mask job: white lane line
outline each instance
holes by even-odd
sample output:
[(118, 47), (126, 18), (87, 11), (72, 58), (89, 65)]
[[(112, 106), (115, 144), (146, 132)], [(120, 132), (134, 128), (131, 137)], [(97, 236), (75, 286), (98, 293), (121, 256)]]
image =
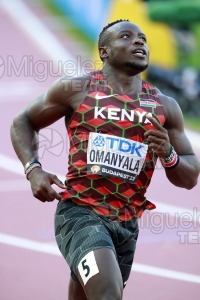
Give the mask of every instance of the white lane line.
[[(10, 157), (0, 153), (0, 168), (5, 169), (3, 170), (9, 171), (13, 173), (18, 175), (25, 176), (24, 174), (24, 170), (22, 165), (20, 161), (16, 159), (14, 159)], [(56, 174), (59, 178), (59, 179), (64, 181), (66, 179), (65, 176)], [(47, 170), (47, 172), (54, 173), (55, 173), (55, 171)]]
[[(26, 101), (27, 103), (27, 99), (23, 97), (19, 99), (19, 96), (28, 95), (32, 94), (33, 91), (36, 91), (37, 88), (39, 92), (39, 88), (38, 87), (33, 85), (33, 82), (29, 82), (24, 80), (25, 81), (21, 81), (13, 82), (14, 81), (8, 82), (4, 82), (0, 84), (0, 102), (13, 102)], [(11, 96), (15, 96), (16, 97), (11, 97)], [(11, 87), (12, 85), (12, 89)]]
[(177, 206), (163, 203), (159, 202), (156, 202), (156, 211), (160, 213), (167, 213), (170, 215), (174, 216), (178, 215), (180, 218), (181, 214), (184, 219), (184, 215), (187, 219), (187, 221), (192, 220), (199, 223), (200, 225), (200, 212), (199, 207), (194, 207), (193, 210)]
[(0, 243), (21, 248), (26, 249), (33, 251), (51, 254), (54, 255), (61, 255), (57, 246), (56, 245), (52, 245), (45, 243), (38, 242), (27, 239), (14, 236), (6, 234), (0, 233)]
[(12, 180), (1, 180), (0, 183), (0, 192), (8, 192), (25, 191), (30, 191), (30, 183), (25, 179), (14, 179)]
[[(46, 243), (38, 242), (6, 234), (2, 233), (0, 233), (0, 243), (7, 245), (38, 252), (43, 253), (45, 253), (55, 255), (61, 255), (56, 245), (51, 245)], [(192, 274), (181, 272), (171, 270), (163, 268), (153, 267), (148, 265), (136, 263), (134, 263), (132, 269), (132, 271), (146, 274), (151, 275), (173, 279), (187, 282), (196, 283), (200, 284), (200, 276)]]
[(3, 170), (9, 171), (15, 174), (22, 175), (24, 175), (24, 172), (23, 167), (19, 160), (14, 159), (7, 156), (3, 154), (0, 154), (0, 168), (5, 169)]
[[(20, 161), (16, 159), (14, 159), (10, 157), (3, 154), (0, 154), (0, 168), (18, 175), (25, 176), (24, 174), (24, 170), (22, 165)], [(59, 178), (59, 179), (64, 181), (66, 179), (65, 176), (56, 174)], [(47, 170), (47, 172), (54, 173), (55, 173), (55, 171)]]
[(177, 280), (194, 283), (200, 284), (200, 276), (187, 273), (170, 270), (168, 269), (155, 267), (136, 263), (135, 265), (133, 262), (132, 271), (133, 271), (161, 277)]
[(0, 7), (15, 21), (22, 31), (24, 31), (27, 35), (30, 38), (52, 59), (56, 62), (61, 61), (74, 60), (73, 56), (72, 56), (60, 42), (51, 32), (45, 25), (29, 8), (23, 1), (19, 0), (9, 0), (11, 1), (4, 0), (0, 0)]

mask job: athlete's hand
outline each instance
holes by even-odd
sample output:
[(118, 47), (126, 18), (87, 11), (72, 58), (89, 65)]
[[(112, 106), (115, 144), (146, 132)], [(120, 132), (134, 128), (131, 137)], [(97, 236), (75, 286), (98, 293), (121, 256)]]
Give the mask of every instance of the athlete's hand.
[(155, 151), (159, 158), (165, 158), (169, 156), (170, 154), (170, 142), (167, 130), (159, 124), (159, 122), (148, 114), (146, 116), (152, 124), (153, 125), (155, 129), (152, 129), (145, 132), (144, 135), (148, 145), (149, 145), (149, 149)]
[(32, 190), (33, 196), (43, 202), (50, 202), (54, 200), (54, 199), (61, 200), (62, 200), (62, 196), (53, 189), (51, 185), (56, 184), (59, 188), (66, 189), (66, 186), (60, 181), (56, 175), (49, 173), (46, 172), (40, 168), (34, 168), (31, 172), (28, 177), (31, 184), (31, 188)]

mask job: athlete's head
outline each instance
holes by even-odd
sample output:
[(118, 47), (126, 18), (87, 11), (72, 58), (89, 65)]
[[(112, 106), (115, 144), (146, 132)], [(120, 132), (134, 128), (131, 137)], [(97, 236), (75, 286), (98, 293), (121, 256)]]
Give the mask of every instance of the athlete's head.
[(126, 68), (126, 70), (132, 74), (136, 74), (141, 72), (145, 70), (148, 66), (149, 58), (149, 49), (146, 42), (146, 36), (138, 26), (132, 23), (127, 20), (118, 20), (111, 23), (104, 27), (102, 31), (99, 36), (98, 46), (99, 50), (99, 54), (102, 61), (108, 63), (112, 66), (116, 68)]

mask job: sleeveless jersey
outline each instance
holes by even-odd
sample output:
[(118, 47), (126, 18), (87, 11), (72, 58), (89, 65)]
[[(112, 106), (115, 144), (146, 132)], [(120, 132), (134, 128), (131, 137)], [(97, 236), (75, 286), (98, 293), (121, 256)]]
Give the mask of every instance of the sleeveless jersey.
[(94, 211), (98, 214), (105, 216), (115, 221), (127, 221), (141, 216), (145, 209), (154, 209), (155, 205), (146, 199), (145, 194), (151, 180), (156, 163), (157, 157), (154, 151), (150, 151), (145, 143), (144, 134), (148, 129), (155, 129), (145, 115), (150, 112), (163, 126), (165, 120), (164, 110), (156, 91), (155, 87), (142, 80), (142, 91), (132, 97), (123, 94), (113, 94), (112, 88), (106, 84), (101, 71), (91, 73), (91, 80), (88, 93), (84, 100), (75, 111), (68, 125), (68, 133), (70, 142), (68, 168), (68, 173), (66, 176), (66, 185), (67, 189), (61, 194), (65, 200), (70, 199), (77, 204)]

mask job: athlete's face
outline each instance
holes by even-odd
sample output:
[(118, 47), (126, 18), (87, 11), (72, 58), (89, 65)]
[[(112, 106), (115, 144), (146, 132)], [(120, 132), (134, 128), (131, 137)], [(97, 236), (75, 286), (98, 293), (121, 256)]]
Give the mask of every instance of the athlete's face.
[(110, 41), (107, 50), (107, 59), (110, 65), (121, 68), (126, 68), (126, 70), (134, 74), (139, 73), (143, 71), (148, 67), (149, 59), (149, 49), (147, 45), (146, 37), (139, 27), (129, 22), (122, 22), (116, 24), (109, 28)]

